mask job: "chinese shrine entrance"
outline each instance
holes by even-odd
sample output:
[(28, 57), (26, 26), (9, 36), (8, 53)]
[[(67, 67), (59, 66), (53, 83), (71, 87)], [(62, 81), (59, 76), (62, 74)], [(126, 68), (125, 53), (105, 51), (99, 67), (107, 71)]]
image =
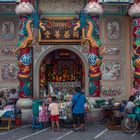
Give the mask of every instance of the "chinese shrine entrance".
[(43, 59), (40, 65), (40, 88), (40, 97), (41, 99), (44, 95), (44, 92), (48, 94), (49, 93), (53, 92), (57, 94), (58, 92), (72, 94), (74, 93), (74, 90), (76, 85), (80, 85), (82, 88), (84, 92), (85, 88), (85, 70), (84, 65), (81, 59), (77, 54), (72, 51), (65, 49), (59, 49), (51, 52), (43, 58)]

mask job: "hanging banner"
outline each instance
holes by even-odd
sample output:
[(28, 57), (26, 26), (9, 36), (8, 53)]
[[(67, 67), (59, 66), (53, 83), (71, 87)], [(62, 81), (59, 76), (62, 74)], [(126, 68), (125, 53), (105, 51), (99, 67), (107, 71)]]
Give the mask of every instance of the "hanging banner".
[(77, 26), (73, 24), (74, 22), (74, 17), (52, 17), (50, 18), (44, 18), (41, 20), (46, 29), (45, 31), (41, 30), (39, 32), (39, 44), (43, 45), (46, 44), (80, 44), (81, 40), (81, 36), (82, 36), (81, 30), (77, 31), (77, 29), (75, 32), (74, 27)]

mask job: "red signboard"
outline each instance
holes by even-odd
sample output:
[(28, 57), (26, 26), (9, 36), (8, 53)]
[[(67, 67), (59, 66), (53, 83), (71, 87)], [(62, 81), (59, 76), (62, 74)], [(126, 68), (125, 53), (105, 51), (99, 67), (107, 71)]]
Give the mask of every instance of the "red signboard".
[(46, 29), (45, 31), (40, 30), (39, 41), (40, 44), (80, 44), (82, 34), (81, 36), (81, 30), (76, 30), (75, 32), (74, 27), (73, 21), (74, 23), (74, 17), (53, 17), (51, 18), (46, 18), (42, 19), (43, 25), (45, 25)]

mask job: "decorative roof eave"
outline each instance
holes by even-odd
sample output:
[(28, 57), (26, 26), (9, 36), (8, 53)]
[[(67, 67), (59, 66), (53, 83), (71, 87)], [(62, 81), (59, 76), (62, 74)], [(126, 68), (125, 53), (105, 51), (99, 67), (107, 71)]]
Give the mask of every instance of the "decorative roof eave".
[(128, 12), (130, 16), (135, 17), (140, 17), (140, 0), (136, 0), (135, 2), (130, 8)]
[(98, 16), (103, 14), (103, 10), (102, 5), (101, 5), (95, 0), (90, 0), (90, 1), (86, 6), (84, 10), (86, 13)]
[(31, 14), (35, 11), (34, 7), (33, 6), (30, 2), (29, 0), (21, 0), (21, 2), (19, 2), (19, 3), (16, 7), (15, 11), (17, 15)]

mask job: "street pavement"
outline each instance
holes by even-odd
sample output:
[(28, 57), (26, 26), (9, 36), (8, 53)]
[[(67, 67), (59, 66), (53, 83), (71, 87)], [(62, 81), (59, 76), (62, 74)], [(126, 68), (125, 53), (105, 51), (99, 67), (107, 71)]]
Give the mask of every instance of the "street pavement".
[(59, 132), (53, 132), (50, 127), (48, 127), (44, 129), (33, 129), (32, 130), (31, 125), (24, 125), (20, 127), (16, 128), (14, 128), (8, 131), (4, 131), (0, 130), (0, 140), (140, 140), (140, 132), (139, 130), (137, 131), (133, 134), (127, 134), (125, 133), (121, 130), (109, 130), (107, 129), (105, 124), (103, 125), (96, 121), (96, 122), (91, 121), (93, 122), (87, 122), (86, 125), (86, 131), (84, 132), (77, 130), (77, 132), (73, 132), (70, 128), (61, 128), (61, 131)]

